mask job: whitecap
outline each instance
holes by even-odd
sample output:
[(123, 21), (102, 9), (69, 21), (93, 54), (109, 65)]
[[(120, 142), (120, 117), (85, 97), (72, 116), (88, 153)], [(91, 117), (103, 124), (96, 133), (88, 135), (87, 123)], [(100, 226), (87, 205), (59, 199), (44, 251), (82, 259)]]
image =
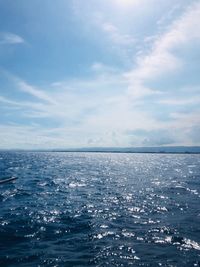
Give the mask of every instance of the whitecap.
[(166, 211), (167, 213), (168, 209), (165, 207), (157, 207), (157, 210), (160, 211)]
[(125, 229), (122, 230), (122, 235), (125, 237), (134, 237), (135, 235), (135, 233), (129, 232)]
[(192, 240), (184, 238), (184, 244), (181, 246), (187, 248), (192, 248), (198, 250), (200, 250), (200, 244)]
[(94, 238), (99, 239), (101, 239), (105, 237), (110, 235), (114, 235), (114, 232), (110, 231), (102, 233), (100, 233), (95, 235)]
[(83, 187), (87, 186), (86, 185), (85, 183), (80, 183), (76, 182), (78, 183), (71, 182), (69, 185), (70, 188)]
[(99, 225), (101, 226), (99, 227), (104, 229), (109, 227), (106, 225)]

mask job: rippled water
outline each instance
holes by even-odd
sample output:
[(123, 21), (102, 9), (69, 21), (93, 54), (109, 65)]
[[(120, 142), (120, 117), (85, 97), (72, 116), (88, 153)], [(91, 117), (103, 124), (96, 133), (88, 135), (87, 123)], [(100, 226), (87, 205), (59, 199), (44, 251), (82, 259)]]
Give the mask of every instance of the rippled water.
[(200, 155), (129, 154), (91, 153), (25, 153), (3, 152), (0, 155), (0, 178), (16, 176), (20, 178), (13, 183), (0, 185), (0, 266), (141, 266), (200, 266)]

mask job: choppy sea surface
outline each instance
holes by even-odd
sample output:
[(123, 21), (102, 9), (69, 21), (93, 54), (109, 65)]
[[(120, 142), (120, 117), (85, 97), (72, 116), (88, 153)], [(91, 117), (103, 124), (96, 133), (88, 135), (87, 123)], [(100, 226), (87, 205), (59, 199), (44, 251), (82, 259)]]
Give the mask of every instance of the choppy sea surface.
[(14, 183), (0, 185), (0, 266), (23, 266), (81, 266), (181, 266), (200, 266), (200, 155), (134, 154), (98, 153), (0, 152), (0, 179), (11, 177), (19, 177)]

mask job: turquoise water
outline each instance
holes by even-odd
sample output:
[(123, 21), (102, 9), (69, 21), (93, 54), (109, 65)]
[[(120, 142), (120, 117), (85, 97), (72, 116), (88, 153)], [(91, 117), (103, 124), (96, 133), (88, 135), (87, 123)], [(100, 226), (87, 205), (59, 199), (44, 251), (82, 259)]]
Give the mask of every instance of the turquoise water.
[(0, 152), (0, 179), (14, 176), (18, 177), (17, 181), (8, 184), (0, 185), (0, 266), (134, 266), (200, 266), (200, 155), (133, 154), (101, 153), (62, 153)]

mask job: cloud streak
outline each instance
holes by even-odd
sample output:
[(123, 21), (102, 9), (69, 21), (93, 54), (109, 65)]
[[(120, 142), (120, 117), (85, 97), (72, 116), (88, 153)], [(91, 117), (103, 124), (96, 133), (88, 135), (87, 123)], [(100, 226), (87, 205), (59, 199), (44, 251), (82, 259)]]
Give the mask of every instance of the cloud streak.
[(0, 35), (0, 45), (4, 45), (9, 44), (9, 45), (20, 44), (24, 43), (25, 41), (22, 37), (16, 34), (8, 32), (1, 32)]
[(20, 90), (33, 96), (41, 100), (48, 102), (52, 104), (55, 104), (56, 103), (48, 94), (41, 90), (35, 87), (30, 85), (24, 81), (19, 79), (17, 79), (17, 86), (18, 86)]
[(136, 43), (136, 41), (132, 36), (128, 34), (124, 34), (120, 33), (119, 29), (111, 23), (105, 22), (101, 25), (103, 31), (107, 34), (109, 35), (107, 36), (111, 39), (112, 43), (122, 46), (131, 46)]
[(183, 15), (178, 19), (173, 22), (166, 33), (157, 37), (152, 46), (151, 50), (148, 54), (144, 55), (140, 55), (137, 59), (137, 67), (125, 74), (125, 75), (130, 81), (129, 92), (134, 94), (134, 90), (137, 90), (137, 87), (140, 86), (140, 90), (145, 92), (146, 89), (148, 93), (153, 91), (149, 88), (145, 88), (144, 83), (153, 80), (160, 78), (162, 75), (166, 75), (175, 72), (179, 70), (183, 67), (184, 63), (176, 54), (174, 51), (176, 48), (180, 49), (183, 45), (188, 44), (194, 41), (200, 41), (200, 35), (199, 31), (193, 29), (197, 29), (200, 22), (200, 3), (195, 3), (187, 9)]

